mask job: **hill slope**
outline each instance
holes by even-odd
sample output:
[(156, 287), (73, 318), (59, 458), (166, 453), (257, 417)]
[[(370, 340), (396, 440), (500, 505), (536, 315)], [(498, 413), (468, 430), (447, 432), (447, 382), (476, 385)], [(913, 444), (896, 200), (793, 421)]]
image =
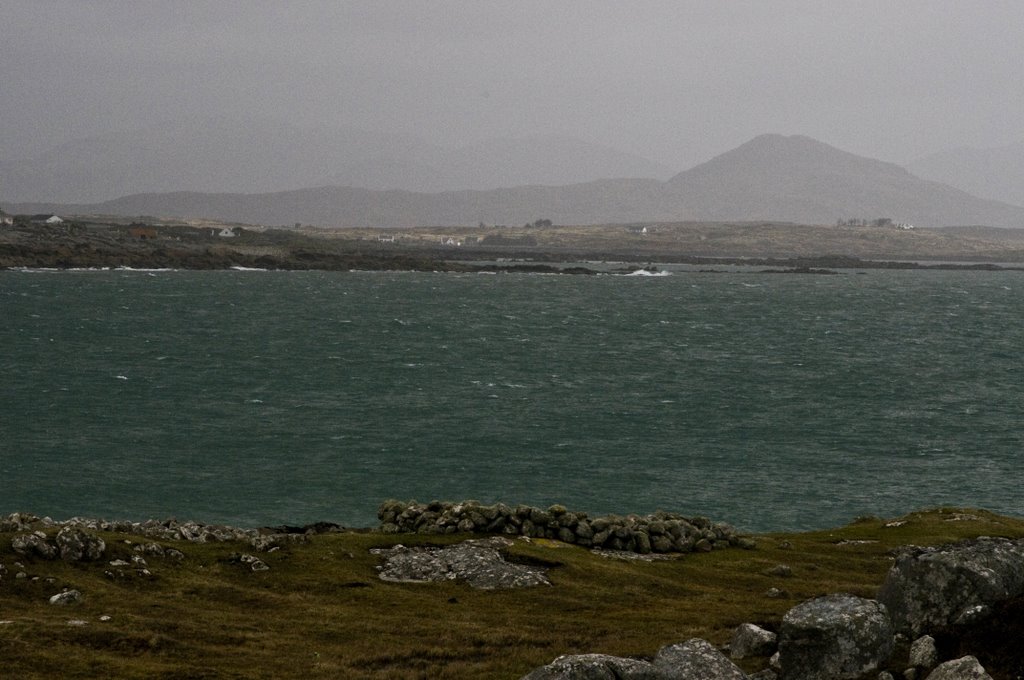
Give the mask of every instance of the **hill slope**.
[(1024, 205), (1024, 140), (1018, 143), (994, 148), (961, 148), (944, 151), (918, 159), (909, 164), (908, 168), (918, 176), (951, 185), (981, 197), (1008, 202), (1013, 204)]
[(430, 192), (471, 189), (482, 190), (529, 184), (567, 185), (609, 177), (669, 177), (671, 170), (634, 154), (567, 136), (492, 139), (457, 148), (429, 144), (412, 135), (387, 134), (345, 127), (302, 128), (285, 122), (201, 118), (175, 121), (128, 132), (71, 141), (27, 159), (0, 159), (0, 192), (5, 200), (26, 202), (42, 200), (79, 203), (101, 201), (138, 193), (193, 191), (259, 193), (331, 185)]

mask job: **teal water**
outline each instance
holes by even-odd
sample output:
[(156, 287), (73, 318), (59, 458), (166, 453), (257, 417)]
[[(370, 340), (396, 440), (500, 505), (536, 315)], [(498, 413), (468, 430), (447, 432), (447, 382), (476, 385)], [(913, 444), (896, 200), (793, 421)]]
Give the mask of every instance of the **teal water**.
[(751, 531), (831, 527), (863, 514), (893, 515), (934, 505), (969, 505), (1022, 515), (1020, 468), (1024, 395), (1021, 385), (1024, 273), (876, 271), (829, 276), (677, 273), (664, 277), (601, 277), (388, 273), (107, 271), (103, 272), (0, 272), (0, 511), (137, 519), (166, 516), (247, 525), (333, 521), (352, 526), (374, 525), (376, 505), (386, 497), (563, 504), (594, 513), (666, 510), (711, 516)]

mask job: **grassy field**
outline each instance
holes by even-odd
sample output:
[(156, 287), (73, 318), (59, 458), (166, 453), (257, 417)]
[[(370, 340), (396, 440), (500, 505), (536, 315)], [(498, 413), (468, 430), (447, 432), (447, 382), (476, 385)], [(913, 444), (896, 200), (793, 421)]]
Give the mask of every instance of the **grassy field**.
[[(76, 564), (20, 557), (11, 550), (11, 534), (0, 534), (0, 639), (0, 675), (5, 678), (445, 678), (449, 679), (516, 678), (561, 654), (595, 652), (650, 658), (660, 646), (698, 636), (722, 645), (736, 625), (749, 621), (775, 629), (785, 611), (803, 599), (839, 590), (873, 598), (889, 566), (891, 549), (904, 544), (936, 544), (979, 535), (1023, 537), (1024, 521), (979, 511), (946, 509), (910, 514), (900, 523), (867, 517), (832, 531), (757, 536), (757, 550), (728, 549), (654, 562), (616, 560), (556, 541), (517, 541), (508, 558), (549, 567), (552, 586), (510, 591), (476, 591), (461, 583), (417, 584), (381, 582), (376, 576), (377, 557), (368, 552), (375, 546), (451, 543), (465, 536), (435, 537), (357, 532), (315, 535), (307, 542), (260, 555), (271, 569), (257, 573), (231, 556), (253, 550), (242, 543), (172, 544), (187, 555), (183, 562), (147, 557), (151, 577), (125, 568), (126, 577), (105, 577), (111, 559), (131, 560), (133, 544), (151, 540), (126, 534), (102, 534), (108, 549), (102, 562)], [(66, 586), (83, 592), (82, 602), (67, 606), (49, 605), (48, 598)], [(780, 563), (791, 567), (788, 578), (765, 573)], [(772, 587), (785, 591), (783, 598), (764, 595)]]

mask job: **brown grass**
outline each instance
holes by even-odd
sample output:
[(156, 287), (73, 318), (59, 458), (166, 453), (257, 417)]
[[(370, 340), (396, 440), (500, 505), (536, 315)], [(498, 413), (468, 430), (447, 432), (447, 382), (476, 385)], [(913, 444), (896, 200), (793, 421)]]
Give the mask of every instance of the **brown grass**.
[[(561, 654), (595, 652), (650, 658), (660, 646), (699, 636), (721, 645), (737, 624), (748, 621), (775, 628), (787, 608), (810, 596), (840, 591), (873, 597), (890, 564), (889, 551), (902, 544), (934, 544), (980, 535), (1024, 536), (1024, 521), (980, 511), (944, 510), (910, 514), (899, 527), (871, 517), (832, 531), (758, 536), (757, 550), (728, 549), (659, 562), (615, 561), (554, 541), (518, 542), (510, 551), (511, 558), (550, 564), (553, 586), (513, 591), (476, 591), (461, 583), (401, 584), (378, 581), (371, 546), (455, 541), (463, 537), (385, 536), (373, 533), (330, 534), (263, 556), (271, 570), (257, 573), (229, 560), (232, 553), (252, 551), (239, 544), (176, 544), (188, 556), (182, 565), (150, 557), (151, 577), (106, 578), (107, 562), (76, 565), (17, 556), (10, 550), (10, 534), (0, 534), (0, 561), (9, 571), (0, 580), (0, 620), (13, 622), (0, 625), (0, 669), (10, 678), (441, 678), (516, 678)], [(131, 555), (126, 539), (140, 543), (143, 538), (107, 533), (108, 560)], [(47, 598), (66, 586), (84, 593), (83, 602), (67, 607), (49, 606)], [(792, 577), (769, 576), (764, 571), (782, 562), (792, 568)], [(771, 586), (788, 592), (777, 600), (764, 596)], [(950, 521), (956, 511), (976, 515), (976, 520)], [(19, 561), (30, 578), (15, 579)], [(86, 625), (68, 626), (76, 618)]]

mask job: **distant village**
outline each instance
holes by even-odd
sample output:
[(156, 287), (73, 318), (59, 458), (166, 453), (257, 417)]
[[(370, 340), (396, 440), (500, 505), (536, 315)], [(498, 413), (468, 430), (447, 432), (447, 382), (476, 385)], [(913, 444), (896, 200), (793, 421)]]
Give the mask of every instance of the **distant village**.
[(901, 230), (910, 230), (915, 229), (915, 225), (904, 222), (896, 222), (890, 218), (878, 218), (874, 219), (854, 218), (837, 220), (836, 225), (842, 227), (866, 227), (893, 228)]

